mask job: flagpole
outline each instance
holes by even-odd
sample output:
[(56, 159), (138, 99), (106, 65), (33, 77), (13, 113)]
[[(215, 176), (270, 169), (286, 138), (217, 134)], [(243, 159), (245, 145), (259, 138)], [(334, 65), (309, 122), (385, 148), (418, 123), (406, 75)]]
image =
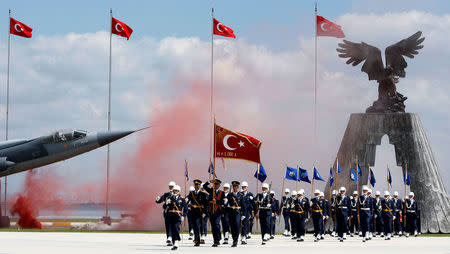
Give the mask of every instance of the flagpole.
[(358, 155), (356, 155), (356, 166), (357, 170), (356, 168), (357, 173), (356, 171), (357, 181), (357, 191), (359, 196), (359, 166)]
[(337, 191), (339, 187), (338, 186), (338, 176), (339, 172), (338, 171), (339, 165), (338, 158), (336, 158), (336, 186), (335, 184), (336, 191)]
[[(314, 18), (315, 18), (314, 22), (315, 28), (315, 60), (314, 79), (314, 137), (315, 143), (317, 143), (317, 6), (317, 2), (315, 2), (315, 13)], [(317, 148), (317, 144), (316, 145), (316, 149)]]
[[(285, 184), (285, 174), (282, 175), (283, 180), (282, 182), (281, 197), (280, 207), (279, 209), (280, 215), (278, 223), (280, 223), (281, 219), (282, 206), (283, 204), (282, 205), (283, 200), (282, 198), (283, 196)], [(287, 168), (287, 163), (286, 166)]]
[[(213, 73), (214, 67), (213, 63), (214, 51), (214, 8), (212, 8), (212, 10), (211, 29), (211, 63), (210, 68), (211, 66), (210, 73), (210, 116), (209, 116), (211, 120), (210, 133), (210, 160), (213, 158), (212, 153), (213, 148), (212, 147), (212, 138), (215, 134), (215, 129), (213, 134), (213, 95), (214, 91), (213, 80)], [(210, 173), (210, 179), (211, 177), (211, 171)]]
[[(10, 46), (11, 28), (10, 24), (11, 20), (11, 9), (9, 9), (9, 22), (8, 27), (9, 31), (8, 36), (8, 54), (7, 75), (7, 95), (6, 116), (5, 137), (6, 142), (8, 139), (9, 117), (9, 95), (10, 87), (9, 89), (10, 73)], [(4, 187), (4, 216), (7, 216), (7, 176), (5, 176)], [(0, 200), (1, 202), (1, 197)]]
[(186, 175), (187, 171), (187, 159), (185, 159), (185, 187), (184, 185), (185, 189), (184, 187), (185, 191), (184, 189), (185, 195), (186, 198), (187, 194), (187, 173)]
[(387, 176), (386, 180), (387, 178), (388, 192), (390, 192), (389, 175), (389, 172), (388, 163), (387, 165), (386, 172)]
[[(216, 176), (215, 169), (215, 157), (216, 159), (215, 142), (216, 138), (215, 136), (216, 132), (215, 131), (215, 127), (214, 130), (214, 146), (213, 163), (213, 167), (212, 172), (213, 182), (214, 180), (213, 186), (215, 183)], [(216, 191), (214, 189), (214, 185), (213, 188), (213, 199), (215, 199), (215, 193)], [(213, 120), (214, 120), (213, 124), (214, 122), (214, 128), (216, 124), (216, 120), (214, 116)]]
[[(110, 8), (110, 37), (109, 58), (109, 76), (108, 103), (108, 133), (111, 129), (111, 83), (112, 61), (112, 8)], [(107, 147), (107, 153), (106, 184), (106, 204), (105, 209), (106, 209), (105, 213), (106, 213), (105, 217), (108, 217), (109, 209), (109, 194), (110, 188), (109, 184), (110, 172), (110, 144), (108, 144)]]
[(298, 182), (299, 178), (298, 180), (299, 176), (299, 166), (297, 166), (297, 172), (296, 187), (296, 192), (298, 192)]

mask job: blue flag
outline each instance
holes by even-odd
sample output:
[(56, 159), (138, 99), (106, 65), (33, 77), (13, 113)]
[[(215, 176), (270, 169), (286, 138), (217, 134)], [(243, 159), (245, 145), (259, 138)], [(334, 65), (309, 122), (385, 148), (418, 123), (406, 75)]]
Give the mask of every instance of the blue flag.
[(371, 168), (370, 170), (370, 183), (372, 186), (373, 187), (375, 186), (376, 180), (373, 172)]
[(325, 181), (320, 175), (317, 169), (314, 167), (313, 179), (323, 181)]
[(215, 173), (214, 167), (212, 162), (211, 161), (208, 169), (208, 173), (214, 175), (214, 177), (218, 177), (217, 176)]
[(388, 179), (387, 180), (390, 186), (392, 186), (392, 180), (391, 173), (389, 168), (387, 168), (388, 172)]
[(255, 171), (254, 177), (258, 179), (260, 182), (264, 182), (266, 180), (267, 176), (267, 174), (263, 166), (261, 165), (263, 164), (259, 164), (259, 175), (257, 170), (256, 173)]
[(350, 175), (351, 181), (357, 181), (358, 180), (358, 176), (357, 175), (353, 170), (351, 167), (350, 171)]
[(406, 185), (410, 185), (410, 177), (408, 169), (406, 169), (406, 173), (405, 180)]
[(306, 169), (299, 168), (299, 173), (300, 173), (299, 177), (299, 181), (301, 181), (311, 183), (309, 179), (308, 174)]
[(358, 168), (358, 172), (359, 176), (362, 176), (362, 172), (361, 168), (359, 164), (359, 161), (357, 166)]
[(340, 166), (339, 163), (338, 158), (337, 160), (337, 164), (336, 169), (337, 167), (337, 173), (341, 173), (341, 171), (342, 171)]
[(298, 177), (297, 178), (298, 172), (298, 170), (290, 167), (287, 167), (286, 169), (286, 173), (285, 178), (289, 180), (297, 181)]
[(188, 168), (188, 164), (186, 159), (185, 162), (185, 177), (187, 181), (189, 181)]
[(333, 169), (331, 166), (330, 171), (330, 187), (333, 186), (334, 180), (333, 173)]

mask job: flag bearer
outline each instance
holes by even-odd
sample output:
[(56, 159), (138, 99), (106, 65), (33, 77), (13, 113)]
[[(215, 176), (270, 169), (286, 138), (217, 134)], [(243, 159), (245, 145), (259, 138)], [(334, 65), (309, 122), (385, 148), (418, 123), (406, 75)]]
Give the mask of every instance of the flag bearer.
[(377, 233), (380, 234), (381, 237), (384, 237), (384, 221), (382, 217), (382, 211), (383, 209), (382, 204), (382, 200), (380, 191), (376, 191), (374, 201), (373, 199), (374, 205), (373, 209), (374, 211), (374, 219), (375, 225), (373, 229), (373, 236), (375, 237)]
[(417, 220), (419, 216), (418, 205), (417, 201), (414, 198), (414, 194), (415, 193), (411, 192), (409, 193), (409, 197), (410, 198), (405, 201), (406, 215), (406, 237), (409, 237), (410, 234), (414, 234), (416, 236), (418, 235), (418, 231)]
[(393, 222), (395, 218), (394, 212), (395, 212), (394, 202), (391, 200), (389, 191), (385, 191), (384, 194), (384, 198), (382, 201), (382, 215), (384, 227), (384, 231), (385, 235), (386, 235), (385, 240), (390, 240), (392, 232)]
[(333, 223), (333, 226), (331, 234), (334, 238), (336, 235), (336, 230), (337, 226), (336, 217), (336, 200), (337, 192), (336, 190), (332, 190), (332, 192), (330, 202), (330, 210)]
[(350, 222), (350, 236), (353, 237), (355, 233), (357, 236), (360, 226), (358, 220), (358, 215), (359, 217), (358, 210), (358, 192), (356, 191), (353, 192), (353, 196), (351, 199), (351, 213)]
[(361, 194), (357, 200), (359, 208), (360, 220), (360, 231), (362, 234), (363, 240), (361, 241), (365, 242), (369, 240), (370, 226), (369, 226), (371, 222), (372, 204), (370, 196), (368, 194), (369, 189), (368, 186), (364, 185), (362, 189), (363, 189), (363, 193)]
[[(228, 209), (226, 209), (226, 205), (224, 204), (223, 203), (222, 216), (222, 226), (224, 238), (223, 244), (228, 244), (230, 228), (230, 224), (228, 214)], [(223, 186), (223, 194), (225, 198), (227, 197), (230, 192), (230, 185), (229, 183), (225, 183)]]
[(233, 191), (229, 193), (224, 201), (228, 210), (228, 214), (230, 223), (231, 232), (233, 240), (233, 243), (231, 247), (237, 247), (239, 237), (241, 221), (243, 216), (245, 219), (245, 208), (243, 205), (243, 195), (239, 191), (240, 182), (236, 181), (232, 181)]
[(270, 221), (272, 212), (271, 211), (271, 199), (269, 191), (269, 186), (267, 183), (263, 183), (262, 186), (262, 193), (258, 193), (256, 197), (256, 202), (258, 213), (257, 219), (259, 216), (261, 230), (262, 244), (264, 245), (270, 238)]
[(280, 206), (279, 202), (280, 201), (275, 198), (275, 193), (272, 189), (270, 192), (270, 194), (272, 202), (271, 207), (272, 215), (270, 223), (270, 239), (274, 239), (275, 233), (276, 235), (276, 222), (279, 215), (279, 210)]
[(290, 190), (286, 188), (285, 190), (285, 194), (282, 198), (281, 203), (281, 211), (284, 221), (285, 231), (284, 229), (283, 235), (285, 236), (289, 236), (290, 234), (290, 225), (289, 220), (290, 208), (288, 204), (291, 199), (290, 195), (289, 197), (290, 191)]
[(325, 206), (324, 199), (320, 199), (320, 190), (316, 189), (314, 192), (314, 198), (311, 199), (311, 216), (313, 221), (314, 229), (314, 237), (315, 237), (314, 241), (316, 242), (320, 240), (322, 236), (323, 228), (324, 224), (323, 223), (324, 218), (325, 220), (324, 210)]
[(169, 191), (160, 196), (157, 196), (156, 199), (156, 203), (164, 203), (163, 206), (163, 215), (165, 224), (166, 234), (166, 240), (167, 246), (171, 246), (173, 245), (172, 240), (173, 240), (172, 237), (171, 230), (169, 226), (169, 222), (167, 216), (167, 204), (166, 200), (172, 195), (172, 191), (175, 185), (176, 185), (174, 181), (170, 181), (168, 185)]
[(194, 246), (200, 246), (201, 234), (202, 220), (204, 219), (207, 212), (208, 202), (207, 194), (200, 190), (201, 184), (202, 182), (199, 180), (194, 180), (194, 190), (189, 193), (187, 198), (190, 209), (191, 218), (192, 222), (194, 237)]
[(250, 223), (249, 222), (251, 218), (252, 209), (254, 201), (254, 197), (252, 193), (248, 191), (248, 183), (244, 180), (241, 185), (242, 192), (241, 193), (243, 197), (243, 207), (244, 205), (245, 209), (244, 219), (242, 220), (241, 235), (241, 244), (247, 244), (247, 238), (249, 231), (250, 227)]
[(346, 232), (348, 232), (348, 219), (349, 213), (351, 209), (351, 206), (349, 197), (345, 195), (346, 191), (346, 187), (341, 187), (339, 190), (339, 194), (336, 198), (336, 210), (337, 232), (340, 242), (343, 242), (344, 239), (346, 239)]
[(297, 239), (297, 217), (295, 211), (294, 212), (295, 206), (295, 202), (297, 198), (297, 193), (295, 190), (291, 192), (291, 199), (290, 199), (288, 204), (290, 208), (290, 215), (291, 233), (292, 239)]
[(220, 223), (221, 223), (223, 199), (224, 199), (223, 192), (220, 188), (221, 181), (218, 179), (214, 179), (210, 181), (213, 185), (213, 189), (209, 187), (209, 183), (207, 182), (203, 185), (204, 189), (208, 192), (209, 198), (209, 206), (208, 210), (213, 238), (213, 243), (212, 247), (217, 247), (220, 245), (221, 235)]
[(176, 184), (173, 188), (173, 193), (167, 200), (167, 215), (169, 222), (169, 226), (171, 230), (172, 235), (173, 245), (172, 250), (177, 250), (181, 239), (180, 236), (180, 225), (184, 220), (186, 216), (187, 206), (184, 198), (180, 196), (179, 191), (180, 193), (180, 186)]
[(395, 214), (394, 227), (394, 232), (398, 234), (400, 237), (402, 234), (402, 217), (403, 201), (398, 197), (398, 193), (396, 190), (394, 193), (394, 200), (393, 198), (395, 210), (394, 216)]

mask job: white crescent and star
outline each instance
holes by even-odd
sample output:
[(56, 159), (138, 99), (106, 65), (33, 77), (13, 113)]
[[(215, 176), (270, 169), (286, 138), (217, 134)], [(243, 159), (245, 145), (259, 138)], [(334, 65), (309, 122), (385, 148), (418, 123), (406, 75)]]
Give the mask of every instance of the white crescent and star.
[(23, 29), (21, 25), (19, 24), (15, 24), (14, 27), (17, 32), (23, 32)]
[(323, 22), (320, 26), (321, 30), (324, 31), (328, 31), (325, 27), (326, 24), (327, 26), (327, 23)]
[(216, 26), (216, 27), (219, 32), (223, 32), (224, 31), (220, 28), (222, 25), (223, 24), (219, 22)]
[(117, 23), (115, 26), (116, 31), (118, 32), (122, 32), (123, 30), (121, 25), (119, 24), (121, 23)]
[[(228, 141), (228, 139), (232, 137), (236, 138), (238, 138), (234, 135), (229, 134), (227, 135), (223, 138), (223, 144), (226, 149), (232, 151), (237, 149), (238, 148), (233, 148), (229, 146)], [(244, 147), (245, 144), (244, 143), (241, 139), (238, 143), (239, 145), (239, 147)]]

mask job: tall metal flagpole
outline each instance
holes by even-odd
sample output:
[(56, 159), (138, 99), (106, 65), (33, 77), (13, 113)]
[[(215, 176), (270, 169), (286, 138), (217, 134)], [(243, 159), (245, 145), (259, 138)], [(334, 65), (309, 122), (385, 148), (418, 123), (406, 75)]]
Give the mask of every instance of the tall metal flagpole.
[(389, 176), (389, 168), (387, 164), (386, 175), (388, 176), (386, 177), (388, 188), (388, 192), (390, 192)]
[[(213, 130), (213, 95), (214, 91), (213, 80), (213, 66), (214, 46), (214, 8), (212, 8), (212, 14), (211, 25), (212, 23), (211, 30), (211, 55), (210, 84), (210, 119), (211, 123), (210, 128), (210, 162), (211, 164), (212, 156), (212, 149), (213, 143), (212, 145), (212, 140), (215, 130)], [(209, 177), (211, 180), (211, 173), (210, 171)]]
[[(7, 75), (7, 101), (6, 114), (5, 139), (8, 140), (8, 136), (9, 116), (9, 84), (10, 78), (9, 80), (10, 74), (10, 40), (11, 30), (10, 26), (11, 14), (11, 9), (9, 9), (8, 31), (8, 54)], [(4, 189), (4, 216), (7, 216), (7, 176), (5, 176)]]
[[(315, 143), (318, 143), (317, 142), (317, 2), (315, 2), (315, 13), (314, 18), (315, 18), (314, 22), (315, 28), (315, 61), (314, 80), (314, 137)], [(316, 149), (317, 148), (317, 144), (316, 145)]]
[[(109, 83), (108, 104), (108, 131), (112, 130), (111, 129), (111, 83), (112, 61), (112, 7), (110, 10), (110, 38), (109, 59)], [(104, 216), (108, 217), (109, 209), (109, 194), (110, 188), (109, 184), (110, 170), (110, 146), (108, 143), (107, 148), (107, 168), (106, 177), (107, 175), (106, 184), (106, 215)]]

